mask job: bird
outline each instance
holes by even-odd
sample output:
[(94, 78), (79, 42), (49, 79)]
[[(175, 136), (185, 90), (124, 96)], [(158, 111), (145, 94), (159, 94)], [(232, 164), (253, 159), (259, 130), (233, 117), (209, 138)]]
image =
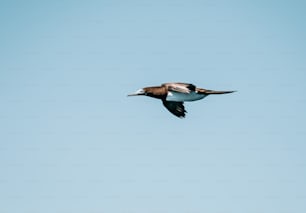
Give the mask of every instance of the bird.
[(183, 83), (178, 82), (174, 83), (164, 83), (159, 86), (155, 86), (145, 87), (136, 91), (137, 92), (127, 95), (130, 96), (147, 96), (161, 100), (165, 108), (171, 113), (176, 116), (180, 118), (185, 118), (187, 112), (184, 106), (184, 102), (189, 101), (195, 101), (200, 100), (204, 98), (209, 95), (226, 94), (236, 92), (234, 91), (218, 91), (205, 89), (201, 88), (197, 88), (194, 84), (188, 83)]

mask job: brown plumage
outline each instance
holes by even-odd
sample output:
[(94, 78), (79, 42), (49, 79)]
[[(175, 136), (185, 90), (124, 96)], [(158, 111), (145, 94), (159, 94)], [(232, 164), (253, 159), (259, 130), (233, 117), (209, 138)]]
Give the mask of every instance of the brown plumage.
[(194, 101), (202, 99), (208, 95), (217, 94), (225, 94), (235, 92), (233, 91), (219, 91), (209, 90), (201, 88), (196, 88), (196, 86), (192, 84), (186, 83), (165, 83), (160, 86), (148, 87), (143, 88), (127, 96), (132, 96), (143, 95), (163, 100), (162, 101), (167, 110), (176, 116), (184, 119), (186, 111), (184, 105), (184, 101)]

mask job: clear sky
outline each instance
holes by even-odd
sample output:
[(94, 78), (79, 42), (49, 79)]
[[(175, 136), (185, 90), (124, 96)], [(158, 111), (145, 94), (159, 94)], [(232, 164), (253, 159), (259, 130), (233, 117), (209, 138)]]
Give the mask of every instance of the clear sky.
[[(228, 213), (306, 213), (306, 83), (306, 1), (260, 0), (256, 1), (234, 0), (191, 0), (71, 1), (27, 1), (1, 0), (0, 6), (0, 213), (7, 213)], [(201, 101), (185, 104), (188, 113), (186, 119), (179, 119), (170, 114), (158, 100), (145, 97), (127, 98), (127, 94), (140, 88), (173, 81), (189, 82), (203, 88), (219, 90), (237, 90), (237, 93), (219, 96), (211, 96)]]

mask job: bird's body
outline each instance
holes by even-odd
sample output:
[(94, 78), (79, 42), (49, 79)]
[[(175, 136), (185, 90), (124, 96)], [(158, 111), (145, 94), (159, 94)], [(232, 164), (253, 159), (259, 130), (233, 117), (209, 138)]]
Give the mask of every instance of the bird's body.
[(191, 101), (195, 101), (200, 100), (206, 97), (208, 95), (202, 94), (200, 94), (195, 91), (191, 91), (190, 93), (184, 93), (172, 91), (168, 91), (166, 99), (166, 101), (173, 101), (180, 102)]
[(165, 83), (160, 86), (148, 87), (143, 88), (137, 91), (133, 94), (128, 95), (130, 96), (143, 95), (163, 100), (162, 101), (164, 106), (173, 114), (178, 117), (185, 117), (186, 111), (183, 104), (186, 101), (195, 101), (200, 100), (211, 94), (222, 94), (231, 93), (235, 91), (217, 91), (198, 88), (195, 85), (187, 83)]

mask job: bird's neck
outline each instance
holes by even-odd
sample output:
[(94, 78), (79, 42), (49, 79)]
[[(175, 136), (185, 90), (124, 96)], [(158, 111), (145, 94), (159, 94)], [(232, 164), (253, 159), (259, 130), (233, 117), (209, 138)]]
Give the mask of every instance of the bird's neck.
[(167, 95), (167, 91), (166, 88), (162, 87), (149, 87), (145, 88), (145, 91), (147, 96), (159, 99), (166, 99)]

